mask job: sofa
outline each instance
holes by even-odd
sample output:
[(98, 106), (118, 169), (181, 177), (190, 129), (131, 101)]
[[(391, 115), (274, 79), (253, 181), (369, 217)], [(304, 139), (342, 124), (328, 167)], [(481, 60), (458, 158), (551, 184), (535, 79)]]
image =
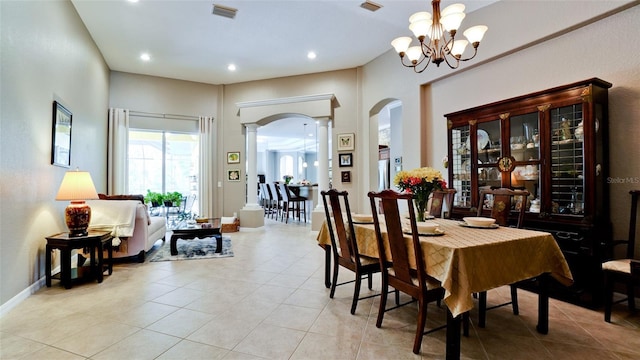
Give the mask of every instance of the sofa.
[(87, 204), (91, 207), (92, 214), (89, 229), (111, 230), (114, 237), (113, 242), (113, 258), (134, 258), (140, 262), (144, 262), (146, 254), (159, 239), (165, 240), (166, 229), (166, 219), (162, 216), (149, 216), (149, 214), (142, 195), (115, 195), (111, 196), (99, 194), (100, 200), (88, 200)]

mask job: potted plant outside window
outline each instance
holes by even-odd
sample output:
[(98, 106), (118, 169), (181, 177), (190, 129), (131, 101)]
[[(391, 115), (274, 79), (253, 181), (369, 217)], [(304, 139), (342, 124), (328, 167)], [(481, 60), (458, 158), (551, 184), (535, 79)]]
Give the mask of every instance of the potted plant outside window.
[(153, 207), (158, 207), (162, 205), (164, 200), (164, 195), (160, 193), (147, 190), (147, 193), (144, 199), (146, 203), (150, 203), (152, 208)]
[(166, 193), (164, 196), (164, 203), (166, 207), (170, 207), (174, 206), (175, 207), (179, 207), (181, 204), (183, 197), (181, 193), (179, 192), (169, 192), (171, 193)]

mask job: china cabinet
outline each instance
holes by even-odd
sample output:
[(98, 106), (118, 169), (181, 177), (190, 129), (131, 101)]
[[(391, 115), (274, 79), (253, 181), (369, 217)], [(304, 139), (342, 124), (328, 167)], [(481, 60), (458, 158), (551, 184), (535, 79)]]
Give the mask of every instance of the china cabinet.
[[(569, 288), (558, 287), (556, 296), (580, 303), (599, 305), (602, 280), (600, 266), (605, 252), (604, 247), (611, 230), (609, 215), (608, 188), (606, 184), (608, 173), (608, 89), (612, 84), (596, 78), (586, 80), (444, 115), (448, 121), (449, 184), (457, 190), (451, 217), (458, 218), (474, 214), (478, 207), (480, 189), (501, 187), (527, 190), (531, 194), (525, 203), (512, 204), (514, 222), (518, 207), (526, 206), (524, 227), (552, 232), (570, 265), (575, 283)], [(488, 202), (481, 205), (488, 208)]]

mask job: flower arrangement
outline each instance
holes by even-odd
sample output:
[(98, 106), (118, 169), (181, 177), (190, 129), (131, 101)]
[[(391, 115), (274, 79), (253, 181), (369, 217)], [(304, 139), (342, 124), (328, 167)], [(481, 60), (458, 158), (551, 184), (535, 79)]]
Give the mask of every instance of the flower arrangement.
[(394, 184), (401, 190), (413, 194), (417, 210), (417, 221), (424, 221), (424, 214), (430, 193), (436, 190), (441, 190), (447, 187), (446, 183), (440, 171), (437, 170), (430, 167), (424, 167), (406, 171), (399, 171), (394, 178)]
[(293, 178), (293, 176), (289, 175), (285, 175), (284, 174), (283, 179), (287, 185), (288, 184), (290, 183), (290, 182)]

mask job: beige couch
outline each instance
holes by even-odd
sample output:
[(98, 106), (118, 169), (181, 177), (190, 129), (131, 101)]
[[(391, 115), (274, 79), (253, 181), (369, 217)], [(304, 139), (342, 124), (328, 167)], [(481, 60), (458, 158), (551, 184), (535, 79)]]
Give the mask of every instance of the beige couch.
[[(142, 196), (121, 196), (107, 197), (101, 195), (102, 199), (86, 201), (92, 211), (89, 229), (101, 229), (110, 230), (114, 236), (113, 245), (113, 258), (136, 257), (139, 262), (144, 262), (146, 252), (150, 250), (159, 239), (164, 241), (166, 232), (166, 221), (164, 217), (149, 216), (146, 205), (142, 204)], [(137, 200), (128, 200), (132, 198)]]

